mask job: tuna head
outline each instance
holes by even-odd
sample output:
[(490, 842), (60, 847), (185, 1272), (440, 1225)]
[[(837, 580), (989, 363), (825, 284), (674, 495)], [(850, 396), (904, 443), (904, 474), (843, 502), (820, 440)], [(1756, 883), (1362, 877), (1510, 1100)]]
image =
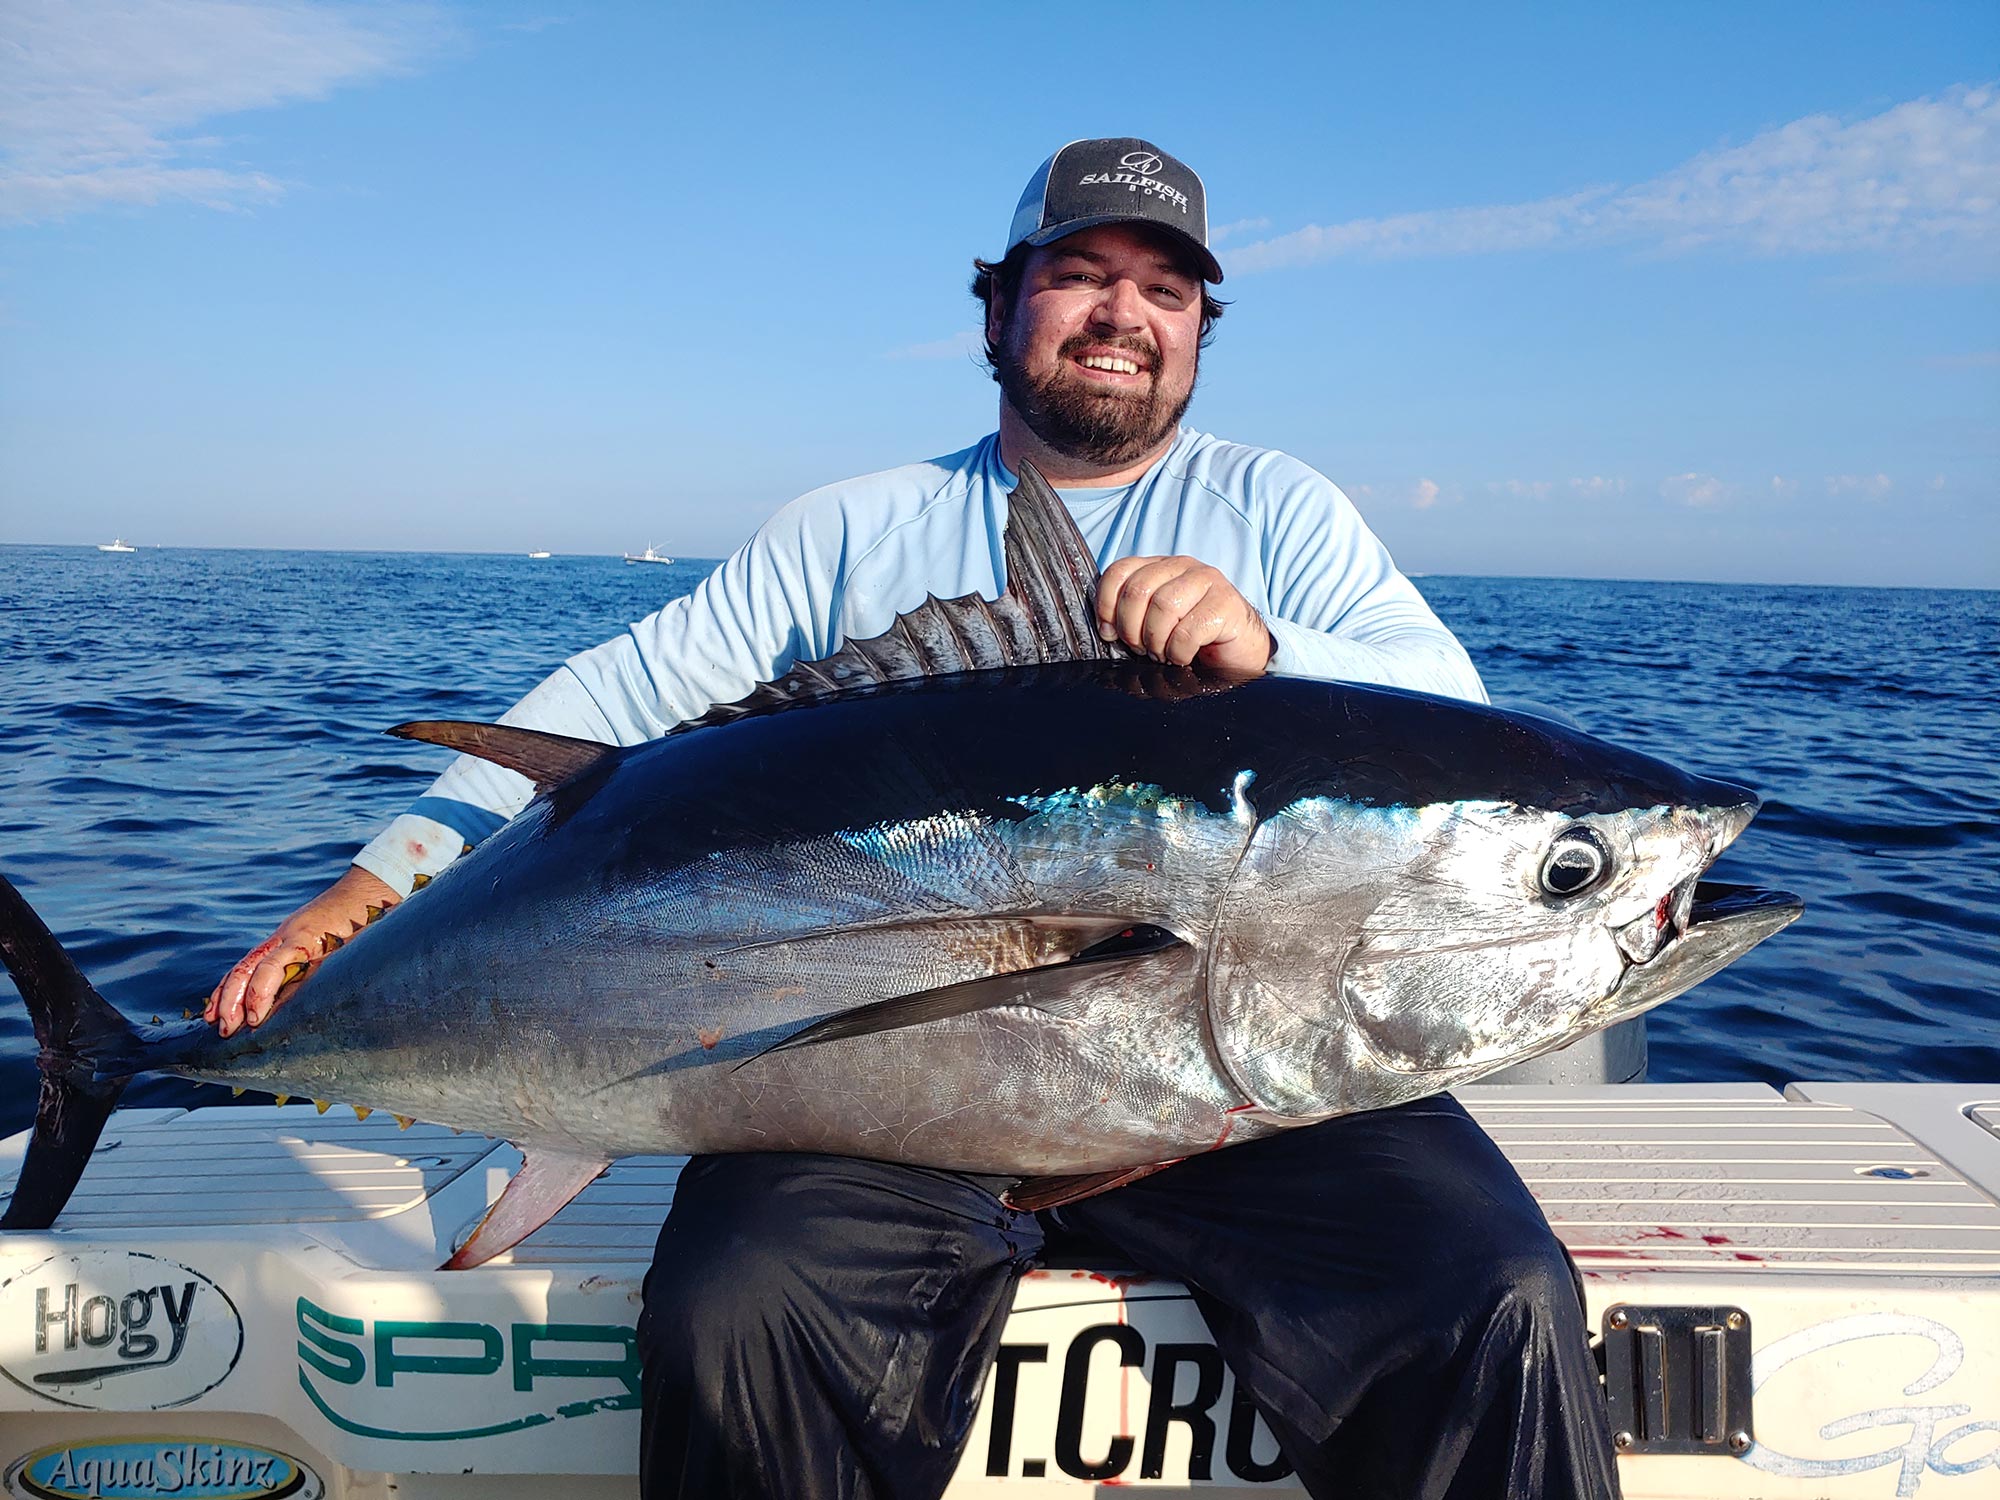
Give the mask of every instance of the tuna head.
[(1450, 748), (1403, 768), (1373, 763), (1357, 787), (1351, 762), (1309, 773), (1265, 807), (1218, 917), (1208, 991), (1217, 1058), (1261, 1110), (1294, 1119), (1400, 1103), (1500, 1069), (1661, 1003), (1703, 979), (1800, 914), (1796, 897), (1702, 886), (1698, 878), (1757, 812), (1754, 794), (1520, 715), (1460, 711)]

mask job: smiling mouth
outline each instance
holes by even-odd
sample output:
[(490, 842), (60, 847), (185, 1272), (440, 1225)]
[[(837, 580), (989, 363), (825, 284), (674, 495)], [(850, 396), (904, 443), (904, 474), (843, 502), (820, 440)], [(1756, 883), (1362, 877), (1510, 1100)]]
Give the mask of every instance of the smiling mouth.
[(1135, 375), (1142, 373), (1142, 368), (1137, 361), (1121, 355), (1091, 354), (1077, 357), (1076, 362), (1084, 368), (1118, 374)]

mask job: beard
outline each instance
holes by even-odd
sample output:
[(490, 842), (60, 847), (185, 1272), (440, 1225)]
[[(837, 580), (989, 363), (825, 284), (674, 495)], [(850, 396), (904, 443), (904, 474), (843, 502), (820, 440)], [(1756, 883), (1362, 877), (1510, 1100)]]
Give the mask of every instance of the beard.
[[(1159, 382), (1159, 353), (1148, 341), (1134, 336), (1106, 339), (1080, 335), (1063, 343), (1054, 370), (1038, 378), (1030, 373), (1003, 332), (994, 374), (1006, 400), (1037, 438), (1066, 457), (1106, 467), (1124, 467), (1158, 449), (1176, 429), (1192, 398), (1198, 361), (1185, 391), (1167, 393)], [(1154, 375), (1143, 389), (1129, 391), (1087, 387), (1070, 372), (1069, 357), (1091, 348), (1117, 348), (1142, 360)]]

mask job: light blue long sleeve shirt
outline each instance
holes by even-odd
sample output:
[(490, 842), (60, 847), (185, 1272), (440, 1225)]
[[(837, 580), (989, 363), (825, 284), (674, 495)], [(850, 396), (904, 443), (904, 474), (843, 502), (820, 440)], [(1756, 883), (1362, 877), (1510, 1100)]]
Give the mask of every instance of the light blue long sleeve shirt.
[[(505, 714), (500, 722), (619, 744), (640, 744), (779, 675), (796, 661), (824, 658), (846, 639), (876, 636), (926, 596), (997, 595), (1003, 585), (1006, 499), (1015, 486), (994, 434), (960, 453), (830, 485), (786, 505), (689, 595), (674, 600), (609, 642), (573, 657)], [(1383, 684), (1485, 702), (1484, 690), (1469, 659), (1335, 484), (1284, 453), (1235, 444), (1184, 427), (1168, 452), (1133, 485), (1107, 490), (1060, 490), (1100, 568), (1123, 556), (1187, 555), (1217, 567), (1262, 615), (1276, 645), (1271, 669), (1288, 675)], [(403, 894), (517, 813), (533, 795), (527, 779), (482, 760), (462, 756), (354, 859)]]

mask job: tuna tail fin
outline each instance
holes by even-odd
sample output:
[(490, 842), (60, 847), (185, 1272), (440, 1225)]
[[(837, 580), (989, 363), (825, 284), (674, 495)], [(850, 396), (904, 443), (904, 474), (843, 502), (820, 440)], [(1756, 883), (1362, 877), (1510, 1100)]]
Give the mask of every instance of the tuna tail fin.
[(41, 1083), (33, 1132), (21, 1174), (0, 1225), (0, 1229), (48, 1228), (69, 1199), (127, 1080), (98, 1077), (97, 1060), (129, 1055), (139, 1039), (132, 1024), (96, 992), (54, 936), (12, 884), (0, 876), (0, 955), (25, 1000), (40, 1048)]

